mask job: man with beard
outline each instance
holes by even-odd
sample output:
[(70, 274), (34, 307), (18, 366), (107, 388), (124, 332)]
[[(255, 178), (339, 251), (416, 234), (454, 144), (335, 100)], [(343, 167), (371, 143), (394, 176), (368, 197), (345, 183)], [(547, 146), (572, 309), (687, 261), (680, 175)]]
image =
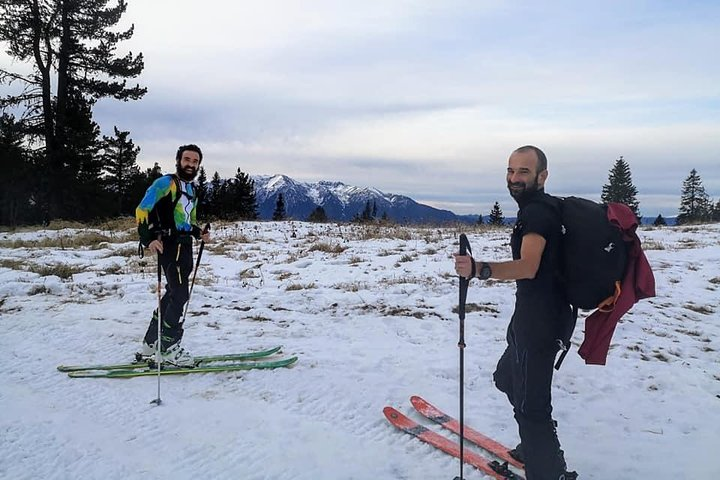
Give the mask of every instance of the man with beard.
[(526, 480), (568, 480), (577, 478), (576, 472), (566, 472), (566, 465), (556, 432), (556, 425), (552, 418), (551, 389), (554, 361), (566, 331), (565, 327), (572, 319), (572, 313), (558, 275), (562, 229), (559, 211), (559, 200), (545, 193), (544, 186), (548, 176), (546, 156), (538, 147), (524, 146), (514, 151), (509, 158), (506, 178), (509, 191), (518, 204), (519, 209), (511, 238), (512, 261), (498, 262), (477, 262), (470, 256), (455, 255), (455, 268), (457, 273), (466, 278), (516, 280), (516, 294), (515, 309), (507, 331), (507, 347), (500, 359), (493, 377), (496, 387), (506, 394), (514, 410), (521, 442), (510, 454), (525, 463)]
[[(176, 173), (165, 175), (155, 180), (148, 189), (136, 210), (136, 217), (141, 244), (153, 254), (158, 253), (159, 262), (166, 279), (166, 291), (160, 302), (162, 324), (161, 338), (161, 354), (163, 362), (178, 366), (193, 366), (193, 357), (180, 345), (183, 334), (183, 327), (181, 320), (183, 309), (189, 297), (189, 287), (188, 280), (193, 268), (193, 255), (192, 251), (193, 237), (207, 242), (211, 240), (209, 232), (202, 232), (196, 223), (196, 213), (197, 199), (195, 188), (192, 182), (197, 174), (202, 158), (202, 152), (198, 146), (192, 144), (179, 147), (176, 154)], [(144, 357), (151, 357), (156, 351), (158, 312), (156, 308), (144, 338), (140, 354)]]

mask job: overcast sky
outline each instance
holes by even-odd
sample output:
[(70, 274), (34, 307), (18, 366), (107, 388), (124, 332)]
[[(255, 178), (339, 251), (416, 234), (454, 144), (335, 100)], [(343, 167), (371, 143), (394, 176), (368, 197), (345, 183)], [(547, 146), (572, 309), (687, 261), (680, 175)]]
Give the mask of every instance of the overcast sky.
[(122, 47), (145, 55), (145, 70), (138, 80), (150, 91), (140, 102), (100, 101), (94, 115), (107, 135), (114, 125), (128, 131), (142, 149), (139, 161), (144, 168), (158, 161), (166, 171), (173, 168), (173, 153), (180, 143), (196, 143), (204, 149), (206, 171), (230, 178), (238, 167), (249, 174), (285, 174), (302, 181), (334, 180), (406, 195), (424, 203), (462, 213), (487, 213), (496, 199), (507, 216), (514, 215), (516, 207), (507, 193), (504, 177), (508, 154), (519, 145), (535, 144), (549, 157), (548, 193), (598, 198), (611, 166), (621, 154), (629, 162), (643, 215), (676, 215), (682, 183), (693, 167), (697, 169), (710, 196), (720, 199), (720, 3), (716, 1), (559, 1), (261, 0), (131, 0), (123, 22), (135, 24), (135, 36)]

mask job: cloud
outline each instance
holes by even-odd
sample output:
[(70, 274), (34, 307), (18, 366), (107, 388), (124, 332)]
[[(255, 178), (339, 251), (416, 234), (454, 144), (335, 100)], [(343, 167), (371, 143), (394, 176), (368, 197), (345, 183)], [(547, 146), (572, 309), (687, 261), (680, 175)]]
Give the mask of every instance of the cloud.
[(238, 167), (253, 174), (283, 173), (308, 181), (329, 179), (401, 193), (442, 205), (457, 205), (461, 213), (487, 211), (494, 201), (504, 199), (503, 209), (515, 210), (503, 184), (506, 160), (511, 150), (523, 144), (537, 144), (549, 154), (551, 175), (548, 187), (560, 194), (598, 195), (615, 158), (622, 155), (629, 161), (643, 211), (676, 211), (681, 183), (691, 168), (699, 169), (709, 194), (720, 197), (720, 63), (714, 61), (720, 42), (720, 33), (715, 23), (720, 7), (713, 2), (673, 3), (606, 1), (579, 5), (575, 2), (431, 1), (306, 2), (277, 0), (237, 2), (216, 0), (206, 9), (189, 0), (130, 2), (124, 21), (136, 24), (135, 36), (125, 47), (145, 54), (146, 68), (139, 81), (150, 89), (143, 101), (128, 103), (101, 101), (95, 116), (108, 133), (114, 124), (129, 131), (142, 150), (140, 160), (145, 165), (171, 158), (177, 145), (191, 141), (203, 145), (208, 167), (230, 177)]

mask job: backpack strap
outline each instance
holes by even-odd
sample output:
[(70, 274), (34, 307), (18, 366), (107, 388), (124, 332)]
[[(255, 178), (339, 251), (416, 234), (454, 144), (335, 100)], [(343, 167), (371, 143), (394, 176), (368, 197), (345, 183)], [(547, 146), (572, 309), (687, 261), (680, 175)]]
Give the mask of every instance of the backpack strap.
[(175, 184), (176, 188), (176, 194), (175, 198), (172, 202), (172, 211), (174, 212), (175, 209), (182, 195), (182, 191), (180, 182), (176, 174), (170, 174), (172, 180)]
[(599, 303), (597, 309), (602, 312), (609, 312), (613, 311), (618, 300), (622, 292), (621, 281), (615, 281), (615, 289), (614, 294)]
[(562, 351), (554, 367), (558, 371), (567, 354), (571, 346), (571, 342), (570, 339), (575, 328), (577, 322), (579, 311), (577, 307), (573, 306), (572, 313), (572, 319), (569, 323), (568, 327), (569, 327), (565, 335), (566, 338), (558, 339), (559, 346)]

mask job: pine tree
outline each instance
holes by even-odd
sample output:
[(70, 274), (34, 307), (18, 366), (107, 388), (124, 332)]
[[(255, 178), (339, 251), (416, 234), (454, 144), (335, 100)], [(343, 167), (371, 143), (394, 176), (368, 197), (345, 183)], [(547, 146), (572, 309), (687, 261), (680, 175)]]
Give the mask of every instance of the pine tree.
[(240, 219), (249, 220), (256, 220), (258, 216), (254, 180), (248, 174), (244, 173), (238, 168), (232, 187), (232, 194), (234, 210)]
[(196, 189), (198, 200), (198, 209), (197, 209), (199, 218), (204, 219), (209, 218), (208, 205), (208, 185), (206, 171), (202, 165), (199, 170), (196, 185)]
[(3, 186), (0, 190), (0, 225), (7, 225), (13, 227), (23, 223), (31, 223), (40, 221), (37, 208), (35, 209), (38, 184), (34, 166), (32, 154), (23, 144), (23, 135), (22, 126), (12, 115), (4, 114), (0, 117), (0, 165), (3, 165)]
[(148, 188), (157, 178), (163, 177), (162, 169), (159, 164), (155, 162), (152, 168), (148, 168), (145, 173), (147, 180), (147, 184)]
[(720, 221), (720, 200), (718, 200), (718, 202), (714, 205), (712, 213), (712, 217), (711, 215), (713, 221)]
[(660, 213), (656, 218), (653, 223), (654, 226), (665, 226), (667, 225), (666, 221), (662, 215)]
[(310, 214), (308, 218), (308, 222), (324, 223), (328, 221), (327, 216), (325, 211), (322, 206), (317, 206)]
[(364, 223), (369, 222), (373, 219), (372, 212), (372, 206), (370, 200), (367, 200), (365, 206), (363, 210), (359, 216), (359, 222)]
[(496, 201), (489, 215), (488, 224), (498, 226), (504, 225), (504, 219), (502, 211), (500, 205)]
[(639, 204), (637, 200), (637, 189), (633, 184), (629, 165), (621, 155), (616, 161), (609, 173), (608, 183), (603, 186), (602, 190), (601, 201), (605, 204), (612, 202), (622, 203), (626, 205), (631, 209), (638, 219), (640, 219)]
[(693, 222), (698, 222), (707, 221), (711, 216), (711, 203), (709, 197), (705, 191), (701, 178), (695, 169), (692, 169), (689, 175), (683, 183), (681, 195), (681, 203), (677, 220), (677, 225)]
[[(100, 202), (82, 203), (96, 193), (96, 186), (86, 184), (98, 168), (86, 159), (78, 159), (74, 156), (82, 145), (87, 147), (81, 154), (93, 153), (91, 145), (73, 143), (79, 134), (73, 131), (73, 116), (92, 118), (91, 109), (96, 101), (105, 97), (112, 97), (123, 101), (141, 98), (147, 90), (138, 85), (131, 87), (126, 86), (126, 79), (138, 76), (144, 68), (142, 54), (134, 55), (130, 52), (122, 57), (116, 57), (117, 43), (130, 39), (133, 34), (133, 27), (123, 31), (115, 29), (127, 7), (126, 0), (118, 0), (117, 5), (108, 7), (108, 0), (79, 0), (33, 1), (0, 0), (0, 42), (6, 42), (10, 56), (31, 66), (30, 73), (0, 69), (0, 83), (18, 82), (21, 88), (20, 93), (0, 98), (0, 109), (25, 107), (23, 118), (29, 135), (41, 139), (44, 176), (41, 190), (45, 195), (39, 199), (48, 220), (66, 214), (88, 216)], [(99, 185), (99, 170), (93, 182)], [(86, 178), (73, 177), (82, 173)]]
[(63, 204), (53, 208), (56, 217), (77, 219), (83, 221), (113, 216), (114, 196), (106, 190), (103, 178), (103, 163), (99, 153), (102, 147), (100, 128), (92, 117), (92, 111), (90, 103), (80, 95), (72, 94), (70, 98), (65, 113), (65, 127), (62, 134), (63, 148), (58, 152), (62, 154), (63, 166), (60, 186), (65, 190), (57, 193), (55, 197), (63, 199)]
[(280, 221), (285, 220), (286, 216), (285, 204), (284, 201), (283, 194), (279, 192), (277, 199), (275, 209), (272, 215), (272, 220), (276, 221)]
[(219, 212), (220, 210), (220, 194), (223, 182), (218, 172), (215, 171), (209, 185), (206, 197), (207, 216), (220, 218)]
[(478, 217), (478, 219), (476, 223), (478, 225), (483, 225), (484, 223), (483, 217), (482, 214), (479, 214)]
[(132, 187), (132, 180), (139, 175), (140, 171), (136, 161), (140, 148), (135, 146), (133, 142), (129, 137), (130, 131), (121, 131), (115, 125), (113, 137), (103, 136), (101, 159), (103, 163), (103, 170), (108, 174), (105, 178), (109, 190), (116, 198), (116, 204), (115, 215), (132, 213), (127, 207), (134, 201), (128, 195)]

